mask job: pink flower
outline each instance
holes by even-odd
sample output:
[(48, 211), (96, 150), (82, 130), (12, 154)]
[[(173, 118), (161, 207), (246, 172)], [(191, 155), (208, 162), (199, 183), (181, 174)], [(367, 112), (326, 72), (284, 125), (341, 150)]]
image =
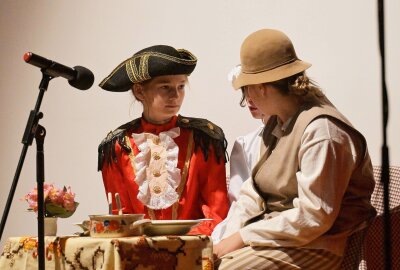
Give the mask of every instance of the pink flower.
[(37, 190), (36, 188), (24, 196), (24, 199), (28, 202), (29, 208), (30, 209), (36, 212), (37, 210), (38, 205), (37, 204)]
[(29, 199), (26, 201), (28, 201), (29, 209), (31, 209), (36, 212), (38, 208), (37, 200), (33, 200)]
[[(52, 184), (44, 183), (43, 188), (44, 193), (45, 215), (47, 216), (64, 217), (68, 217), (74, 213), (79, 203), (75, 202), (75, 194), (70, 187), (66, 188), (65, 185), (62, 190), (57, 188)], [(38, 206), (37, 201), (38, 199), (37, 188), (35, 188), (23, 197), (24, 200), (28, 202), (29, 210), (36, 212), (38, 211)]]
[(67, 191), (64, 192), (63, 197), (63, 207), (67, 209), (69, 211), (74, 211), (76, 207), (75, 204), (75, 193), (71, 191), (71, 189), (72, 188), (68, 187)]
[(61, 206), (63, 203), (63, 194), (64, 194), (63, 190), (54, 189), (50, 191), (48, 195), (48, 201)]
[(55, 185), (51, 184), (44, 183), (43, 187), (44, 191), (44, 198), (45, 202), (51, 201), (52, 200), (48, 197), (53, 193), (58, 191), (57, 190), (54, 186)]

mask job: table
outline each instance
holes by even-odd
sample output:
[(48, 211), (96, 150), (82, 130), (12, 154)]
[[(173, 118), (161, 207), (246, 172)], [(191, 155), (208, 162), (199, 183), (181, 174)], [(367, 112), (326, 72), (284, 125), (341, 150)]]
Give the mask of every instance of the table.
[[(184, 235), (186, 236), (160, 236), (152, 237), (144, 236), (117, 238), (102, 238), (67, 236), (45, 236), (45, 259), (46, 269), (59, 269), (63, 270), (76, 269), (106, 269), (165, 270), (213, 270), (212, 242), (210, 237), (202, 235), (194, 236)], [(38, 265), (37, 254), (37, 237), (10, 237), (6, 242), (0, 257), (0, 269), (37, 269)]]

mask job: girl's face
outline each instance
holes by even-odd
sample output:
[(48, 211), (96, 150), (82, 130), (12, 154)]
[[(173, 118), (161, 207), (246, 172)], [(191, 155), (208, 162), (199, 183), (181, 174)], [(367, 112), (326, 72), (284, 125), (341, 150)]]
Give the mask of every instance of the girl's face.
[(259, 113), (263, 114), (264, 113), (263, 108), (264, 103), (263, 96), (261, 90), (263, 86), (261, 85), (263, 84), (257, 84), (255, 85), (249, 85), (244, 87), (244, 93), (246, 101), (253, 116), (254, 117), (253, 113), (251, 109), (251, 106), (257, 109)]
[(246, 98), (246, 103), (249, 110), (253, 118), (258, 119), (259, 119), (263, 118), (263, 114), (257, 107), (253, 102), (254, 101), (248, 100)]
[(175, 115), (178, 113), (183, 102), (187, 80), (187, 75), (168, 75), (164, 76), (159, 76), (149, 81), (142, 84), (134, 84), (133, 89), (134, 96), (143, 104), (143, 114), (146, 120), (153, 123), (160, 124), (167, 122)]
[(281, 92), (283, 91), (274, 86), (269, 84), (258, 84), (256, 85), (249, 85), (244, 87), (244, 91), (245, 97), (248, 102), (253, 102), (256, 107), (260, 110), (262, 114), (271, 116), (272, 115), (277, 115), (282, 122), (286, 122), (290, 117), (294, 115), (299, 108), (301, 104), (298, 97), (292, 94), (286, 94)]

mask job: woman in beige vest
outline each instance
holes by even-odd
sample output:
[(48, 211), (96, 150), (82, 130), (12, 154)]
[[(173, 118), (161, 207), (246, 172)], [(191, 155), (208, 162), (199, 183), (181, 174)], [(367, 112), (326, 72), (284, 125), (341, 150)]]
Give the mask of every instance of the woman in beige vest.
[(245, 98), (255, 104), (264, 114), (272, 115), (267, 124), (263, 136), (265, 146), (262, 156), (252, 172), (252, 177), (243, 184), (233, 215), (229, 221), (222, 239), (213, 249), (221, 269), (339, 269), (348, 236), (361, 227), (376, 213), (370, 202), (370, 196), (374, 187), (372, 167), (365, 139), (351, 124), (329, 101), (317, 86), (308, 79), (304, 71), (312, 65), (297, 58), (292, 42), (283, 32), (270, 29), (264, 29), (253, 33), (246, 38), (241, 47), (241, 72), (233, 84), (235, 89), (244, 88)]

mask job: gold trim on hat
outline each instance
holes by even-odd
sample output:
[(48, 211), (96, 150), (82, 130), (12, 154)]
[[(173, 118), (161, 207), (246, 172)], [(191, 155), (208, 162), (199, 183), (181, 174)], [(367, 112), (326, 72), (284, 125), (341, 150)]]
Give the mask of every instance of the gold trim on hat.
[(180, 49), (176, 50), (179, 52), (183, 52), (187, 54), (189, 54), (187, 55), (193, 59), (183, 59), (172, 56), (165, 54), (157, 52), (149, 51), (144, 52), (137, 55), (134, 55), (132, 59), (137, 59), (135, 58), (141, 57), (146, 55), (150, 56), (157, 57), (172, 61), (180, 64), (189, 65), (194, 65), (197, 63), (197, 59), (193, 54), (188, 51), (184, 49)]
[(131, 82), (137, 81), (138, 80), (136, 76), (137, 72), (133, 71), (136, 69), (136, 66), (131, 64), (134, 61), (127, 61), (125, 67), (126, 70), (129, 78)]
[(148, 63), (150, 55), (141, 55), (143, 56), (139, 58), (139, 66), (136, 65), (136, 57), (131, 59), (127, 62), (125, 67), (129, 78), (131, 82), (135, 83), (136, 82), (140, 82), (145, 81), (151, 79), (151, 78), (148, 71)]
[(150, 77), (149, 73), (148, 68), (148, 63), (150, 55), (143, 55), (143, 56), (140, 60), (140, 73), (138, 73), (142, 76), (141, 80), (144, 81), (152, 78)]
[[(99, 85), (103, 87), (108, 80), (121, 68), (125, 65), (125, 69), (129, 78), (132, 83), (137, 83), (145, 81), (151, 79), (148, 68), (149, 57), (157, 57), (171, 61), (179, 64), (188, 65), (196, 65), (197, 59), (192, 53), (187, 50), (183, 49), (177, 49), (178, 52), (185, 54), (192, 59), (183, 59), (172, 56), (158, 52), (148, 51), (135, 55), (119, 64)], [(136, 64), (136, 61), (139, 57), (139, 65)]]

